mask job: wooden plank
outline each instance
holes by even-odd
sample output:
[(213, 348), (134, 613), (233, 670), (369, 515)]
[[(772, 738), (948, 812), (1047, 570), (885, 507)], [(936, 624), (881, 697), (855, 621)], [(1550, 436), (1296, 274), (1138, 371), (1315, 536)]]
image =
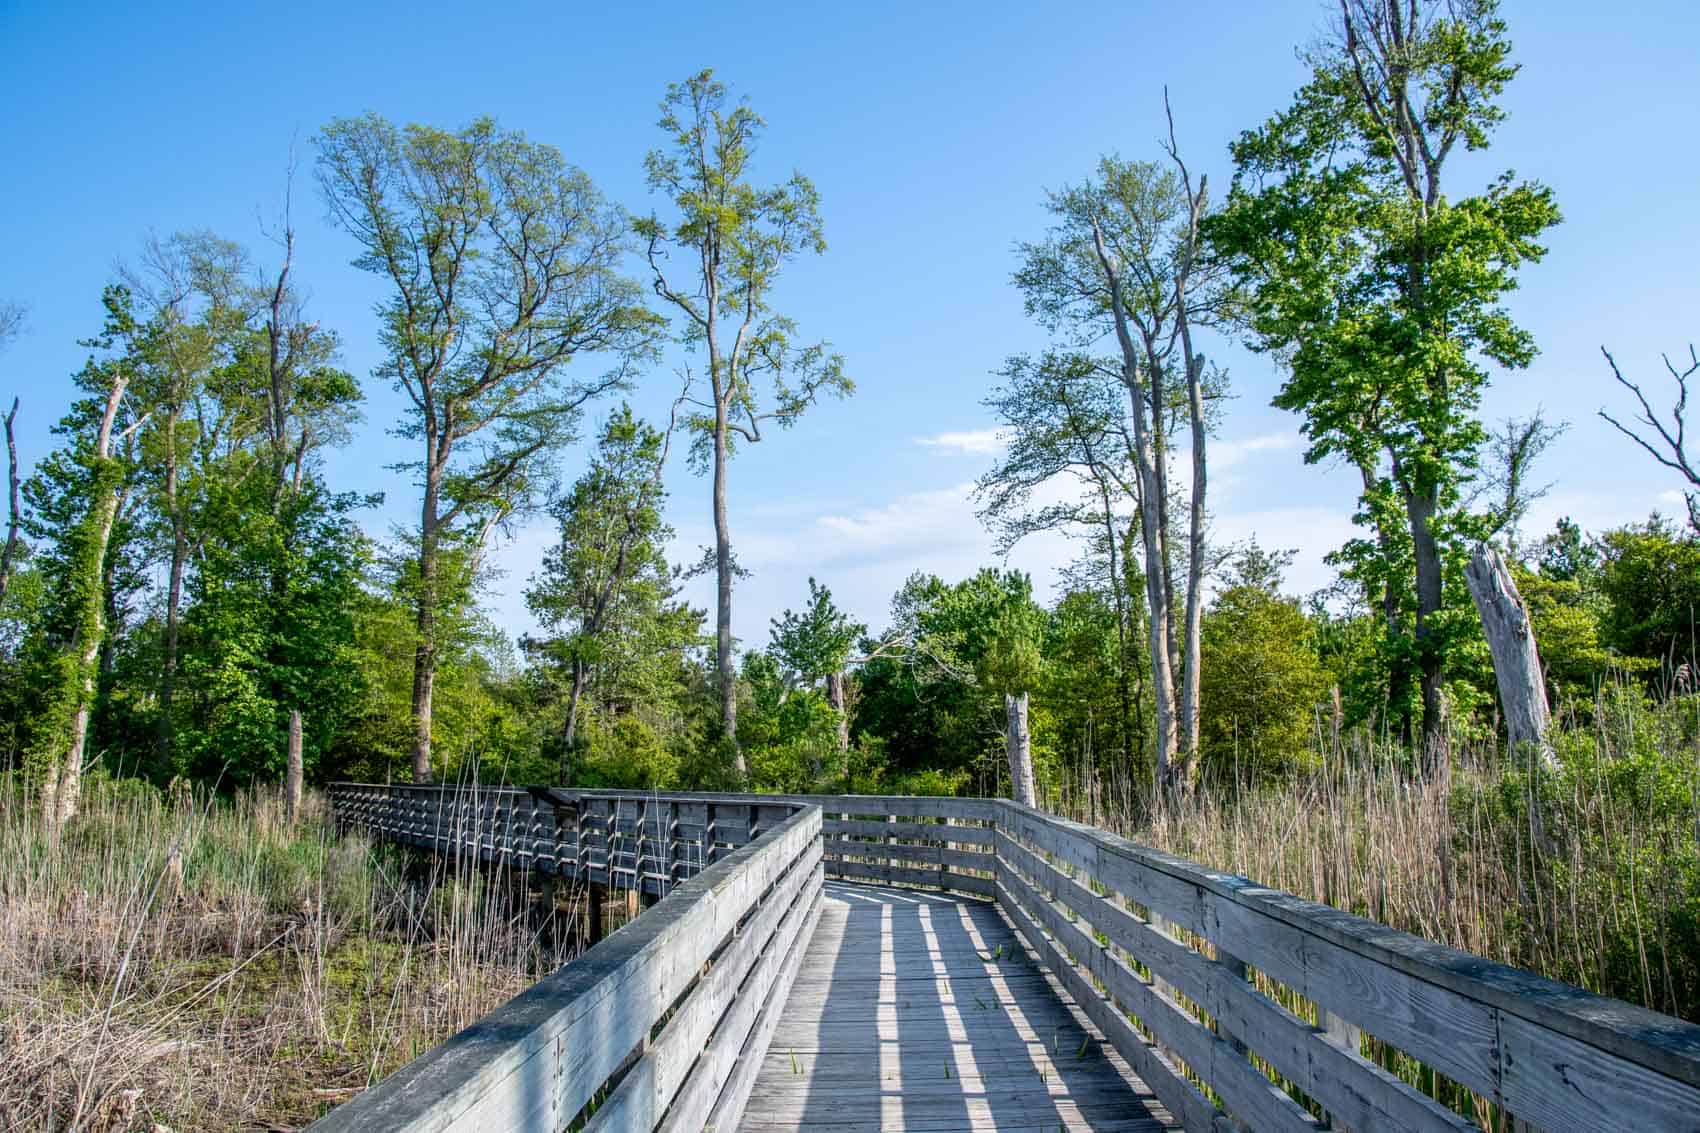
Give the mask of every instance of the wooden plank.
[(1181, 993), (1211, 1013), (1225, 1032), (1243, 1042), (1349, 1126), (1359, 1130), (1401, 1129), (1461, 1133), (1476, 1126), (1362, 1057), (1354, 1046), (1350, 1051), (1255, 989), (1229, 965), (1211, 959), (1168, 936), (1105, 896), (1098, 896), (1002, 834), (998, 846), (1009, 868), (1027, 874), (1119, 947), (1174, 984)]
[[(763, 899), (756, 912), (713, 961), (709, 971), (674, 1009), (659, 1035), (651, 1035), (647, 1050), (598, 1108), (585, 1128), (586, 1133), (631, 1129), (653, 1129), (690, 1073), (712, 1032), (726, 1028), (728, 1009), (771, 942), (782, 920), (804, 890), (812, 902), (820, 853), (818, 843), (810, 843), (783, 879)], [(767, 986), (750, 987), (748, 994), (765, 1001)], [(789, 937), (774, 945), (783, 953), (789, 952)]]
[(597, 947), (314, 1125), (322, 1131), (381, 1128), (423, 1133), (452, 1129), (501, 1128), (558, 1133), (647, 1036), (654, 1023), (698, 975), (708, 954), (731, 933), (745, 911), (818, 838), (820, 812), (811, 809), (800, 812), (761, 843), (736, 851), (682, 887), (679, 893)]
[[(696, 1062), (657, 1129), (663, 1133), (693, 1133), (704, 1128), (714, 1107), (724, 1099), (729, 1112), (736, 1104), (736, 1093), (742, 1086), (733, 1082), (744, 1049), (765, 1049), (770, 1030), (761, 1030), (765, 1011), (771, 1003), (784, 1004), (818, 916), (823, 878), (818, 861), (811, 867), (803, 892), (792, 902), (776, 932)], [(727, 1094), (728, 1085), (733, 1084), (733, 1094)]]
[(1051, 902), (1046, 900), (1017, 872), (1000, 874), (1000, 886), (1064, 949), (1154, 1034), (1159, 1044), (1172, 1050), (1190, 1068), (1222, 1096), (1230, 1111), (1255, 1128), (1304, 1133), (1319, 1127), (1314, 1118), (1272, 1083), (1225, 1040), (1199, 1023), (1191, 1014), (1156, 989)]
[(1122, 1012), (1100, 994), (1088, 979), (1041, 929), (1006, 886), (1003, 874), (998, 881), (999, 903), (1023, 938), (1096, 1026), (1119, 1051), (1169, 1111), (1190, 1133), (1214, 1133), (1218, 1114), (1214, 1106), (1174, 1067), (1168, 1063)]
[[(1166, 883), (1190, 888), (1259, 915), (1251, 935), (1270, 939), (1275, 925), (1290, 929), (1319, 951), (1324, 943), (1408, 978), (1400, 987), (1409, 992), (1413, 980), (1477, 1003), (1485, 1012), (1472, 1011), (1458, 1040), (1479, 1048), (1479, 1019), (1511, 1016), (1554, 1031), (1691, 1086), (1700, 1087), (1700, 1026), (1604, 997), (1430, 942), (1338, 910), (1263, 887), (1248, 879), (1211, 870), (1110, 835), (1005, 802), (1006, 822), (1025, 831), (1036, 826), (1069, 831), (1096, 847), (1101, 864), (1092, 876), (1119, 889), (1117, 873), (1168, 878)], [(1330, 1010), (1378, 1035), (1374, 1006), (1368, 1013), (1350, 1004), (1335, 1002)], [(1163, 908), (1192, 931), (1211, 935), (1207, 917), (1188, 924), (1185, 915)], [(1271, 968), (1237, 941), (1232, 949), (1262, 971)], [(1479, 1071), (1478, 1049), (1455, 1061)], [(1314, 982), (1319, 993), (1331, 985), (1323, 977)], [(1445, 1001), (1424, 992), (1436, 1005)]]
[(948, 825), (944, 822), (900, 821), (892, 822), (828, 817), (823, 820), (823, 836), (840, 837), (857, 835), (886, 837), (891, 836), (910, 842), (936, 842), (966, 845), (991, 846), (994, 827), (984, 826)]
[(1700, 1130), (1700, 1089), (1552, 1030), (1508, 1014), (1500, 1014), (1500, 1036), (1503, 1067), (1501, 1100), (1508, 1111), (1542, 1129), (1558, 1132), (1626, 1128), (1659, 1132)]
[(808, 956), (768, 1044), (741, 1128), (748, 1129), (1106, 1129), (1146, 1133), (1169, 1127), (1166, 1113), (1111, 1046), (1058, 998), (1054, 984), (1035, 966), (993, 904), (966, 898), (836, 883), (830, 886)]
[[(760, 1069), (760, 1057), (767, 1049), (773, 1030), (784, 1010), (793, 981), (818, 923), (821, 901), (818, 894), (809, 906), (806, 919), (774, 981), (768, 997), (750, 1030), (744, 1046), (726, 1076), (726, 1081), (707, 1117), (697, 1127), (707, 1133), (734, 1129), (742, 1118), (747, 1100)], [(682, 1122), (676, 1129), (669, 1127), (668, 1133), (690, 1133), (694, 1124)]]

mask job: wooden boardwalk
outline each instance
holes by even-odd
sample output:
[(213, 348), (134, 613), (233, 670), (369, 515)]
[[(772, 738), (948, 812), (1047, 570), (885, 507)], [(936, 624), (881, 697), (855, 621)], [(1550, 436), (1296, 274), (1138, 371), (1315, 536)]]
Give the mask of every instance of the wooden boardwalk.
[(972, 1130), (1022, 1131), (1099, 1130), (1134, 1133), (1174, 1128), (1166, 1111), (1022, 944), (994, 902), (924, 891), (829, 881), (824, 889), (820, 919), (756, 1079), (740, 1128), (750, 1133), (813, 1129), (842, 1133), (891, 1130), (955, 1133)]
[(504, 885), (540, 884), (592, 940), (600, 934), (592, 909), (612, 890), (658, 898), (647, 911), (517, 997), (314, 1123), (313, 1133), (563, 1133), (784, 1133), (813, 1128), (827, 1133), (1114, 1130), (1471, 1133), (1485, 1126), (1570, 1132), (1700, 1133), (1700, 1027), (1448, 948), (1007, 800), (929, 797), (726, 795), (340, 784), (331, 791), (338, 823), (455, 859), (487, 863)]

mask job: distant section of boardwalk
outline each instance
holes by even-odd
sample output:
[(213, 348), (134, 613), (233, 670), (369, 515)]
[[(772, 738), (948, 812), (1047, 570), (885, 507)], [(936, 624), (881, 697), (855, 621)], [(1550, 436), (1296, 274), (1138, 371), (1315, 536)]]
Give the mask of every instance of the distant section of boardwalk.
[(992, 902), (921, 890), (830, 882), (824, 888), (820, 918), (744, 1112), (741, 1129), (749, 1133), (779, 1133), (800, 1129), (850, 1133), (895, 1130), (952, 1133), (971, 1130), (1038, 1131), (1110, 1130), (1133, 1133), (1174, 1128), (1167, 1113), (1104, 1038), (1063, 995)]

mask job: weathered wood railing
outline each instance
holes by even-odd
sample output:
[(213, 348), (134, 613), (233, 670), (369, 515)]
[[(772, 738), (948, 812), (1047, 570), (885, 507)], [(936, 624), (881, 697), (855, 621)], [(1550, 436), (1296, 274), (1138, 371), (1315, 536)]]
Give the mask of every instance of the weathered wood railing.
[[(1360, 918), (1148, 849), (1099, 830), (1005, 802), (996, 833), (998, 900), (1023, 936), (1187, 1130), (1222, 1128), (1231, 1118), (1251, 1129), (1456, 1130), (1480, 1128), (1365, 1056), (1365, 1036), (1418, 1062), (1527, 1126), (1555, 1130), (1700, 1130), (1700, 1027), (1458, 952)], [(1278, 1088), (1265, 1068), (1291, 1087)]]
[[(1700, 1027), (1502, 966), (1006, 801), (932, 798), (485, 791), (339, 786), (331, 792), (338, 820), (432, 849), (475, 848), (483, 860), (633, 888), (668, 898), (585, 956), (326, 1119), (324, 1129), (564, 1128), (595, 1096), (607, 1095), (589, 1121), (596, 1129), (731, 1128), (813, 925), (821, 875), (947, 889), (995, 898), (1041, 960), (1186, 1130), (1465, 1130), (1480, 1126), (1437, 1099), (1478, 1099), (1477, 1119), (1550, 1130), (1700, 1130)], [(1394, 1072), (1421, 1066), (1422, 1090)]]
[[(581, 1120), (586, 1130), (731, 1128), (737, 1121), (817, 915), (821, 876), (820, 810), (812, 805), (763, 804), (744, 808), (752, 817), (741, 826), (745, 844), (729, 849), (708, 841), (710, 862), (669, 888), (667, 899), (574, 961), (315, 1124), (322, 1133), (350, 1130), (520, 1130), (556, 1133)], [(433, 848), (457, 837), (494, 863), (518, 863), (523, 842), (531, 866), (590, 860), (592, 872), (642, 871), (642, 856), (622, 867), (617, 799), (592, 824), (599, 834), (577, 840), (571, 857), (539, 851), (534, 830), (538, 807), (507, 791), (462, 805), (446, 795), (440, 808), (417, 788), (398, 790), (393, 807), (375, 801), (373, 790), (333, 790), (338, 819)], [(770, 827), (758, 828), (755, 814), (778, 818)]]
[(341, 825), (367, 829), (398, 842), (432, 850), (474, 853), (485, 862), (663, 896), (683, 880), (788, 818), (799, 805), (817, 805), (823, 810), (823, 848), (828, 876), (927, 885), (992, 897), (993, 833), (997, 801), (940, 797), (757, 795), (394, 785), (337, 784), (329, 788), (333, 811)]

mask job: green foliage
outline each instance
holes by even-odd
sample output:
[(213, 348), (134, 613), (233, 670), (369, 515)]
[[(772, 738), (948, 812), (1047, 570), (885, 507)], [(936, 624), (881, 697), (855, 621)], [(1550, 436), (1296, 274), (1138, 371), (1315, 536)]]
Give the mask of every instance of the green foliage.
[(1700, 669), (1700, 541), (1700, 534), (1680, 534), (1666, 521), (1656, 517), (1643, 524), (1608, 532), (1601, 541), (1604, 558), (1600, 586), (1607, 605), (1601, 628), (1602, 641), (1624, 655), (1647, 658), (1671, 670), (1687, 664), (1690, 674)]
[(1219, 781), (1235, 782), (1280, 777), (1310, 765), (1315, 758), (1314, 730), (1331, 683), (1316, 650), (1312, 625), (1295, 601), (1282, 597), (1270, 586), (1242, 582), (1219, 592), (1204, 616), (1202, 629), (1201, 742), (1204, 774)]
[(770, 652), (793, 679), (807, 685), (816, 684), (846, 667), (857, 645), (868, 634), (866, 625), (854, 622), (834, 604), (830, 590), (809, 577), (810, 598), (808, 604), (801, 613), (788, 610), (772, 622)]
[[(702, 612), (677, 599), (677, 576), (664, 557), (673, 530), (664, 522), (661, 474), (670, 437), (642, 423), (623, 405), (606, 423), (589, 469), (551, 509), (560, 536), (526, 591), (526, 601), (546, 633), (522, 643), (534, 667), (534, 695), (553, 701), (562, 718), (560, 747), (567, 745), (567, 716), (575, 710), (608, 718), (638, 710), (651, 712), (671, 743), (680, 735), (679, 717), (690, 694), (692, 653), (701, 643)], [(563, 751), (562, 771), (576, 778), (576, 751)], [(573, 747), (581, 740), (574, 724)]]
[[(645, 157), (646, 182), (673, 204), (677, 217), (669, 224), (653, 214), (634, 223), (638, 237), (647, 242), (658, 294), (686, 317), (681, 337), (688, 346), (708, 346), (713, 405), (687, 419), (696, 436), (691, 456), (700, 469), (713, 464), (716, 443), (730, 455), (736, 443), (759, 442), (764, 420), (789, 428), (822, 393), (845, 396), (854, 390), (840, 356), (823, 343), (797, 346), (795, 323), (770, 308), (771, 294), (783, 266), (803, 253), (822, 254), (826, 247), (817, 190), (801, 172), (776, 186), (760, 187), (752, 183), (750, 165), (765, 122), (747, 103), (730, 104), (726, 86), (707, 69), (667, 88), (658, 125), (669, 142)], [(700, 264), (700, 278), (676, 285), (664, 275), (660, 261), (670, 245), (687, 252), (686, 263)], [(723, 318), (739, 331), (728, 342), (710, 337), (709, 329)], [(753, 379), (764, 376), (773, 383), (766, 405)]]
[(191, 584), (184, 629), (183, 679), (193, 693), (180, 707), (178, 770), (203, 781), (222, 780), (237, 785), (281, 779), (288, 714), (292, 708), (303, 711), (304, 766), (315, 776), (322, 755), (340, 735), (363, 695), (365, 678), (356, 644), (355, 619), (372, 550), (352, 522), (358, 500), (330, 495), (315, 483), (273, 515), (263, 500), (232, 499), (219, 517), (225, 527), (218, 539), (209, 539)]
[[(1463, 545), (1481, 533), (1460, 489), (1473, 476), (1485, 434), (1477, 417), (1488, 362), (1525, 367), (1536, 353), (1531, 336), (1512, 322), (1504, 303), (1522, 267), (1543, 258), (1540, 236), (1560, 219), (1550, 189), (1502, 174), (1476, 196), (1451, 197), (1443, 189), (1442, 169), (1455, 144), (1484, 149), (1501, 114), (1496, 101), (1514, 72), (1505, 31), (1490, 0), (1459, 4), (1346, 10), (1347, 36), (1312, 55), (1313, 76), (1289, 108), (1233, 143), (1236, 178), (1226, 209), (1208, 224), (1210, 239), (1245, 284), (1245, 320), (1254, 348), (1274, 354), (1289, 371), (1274, 404), (1303, 414), (1310, 463), (1343, 458), (1363, 475), (1362, 507), (1356, 519), (1377, 535), (1345, 547), (1338, 561), (1385, 608), (1391, 702), (1406, 696), (1401, 675), (1414, 660), (1430, 694), (1472, 631), (1458, 567)], [(1437, 703), (1426, 702), (1425, 734), (1438, 735)], [(1393, 66), (1378, 53), (1397, 52)]]

